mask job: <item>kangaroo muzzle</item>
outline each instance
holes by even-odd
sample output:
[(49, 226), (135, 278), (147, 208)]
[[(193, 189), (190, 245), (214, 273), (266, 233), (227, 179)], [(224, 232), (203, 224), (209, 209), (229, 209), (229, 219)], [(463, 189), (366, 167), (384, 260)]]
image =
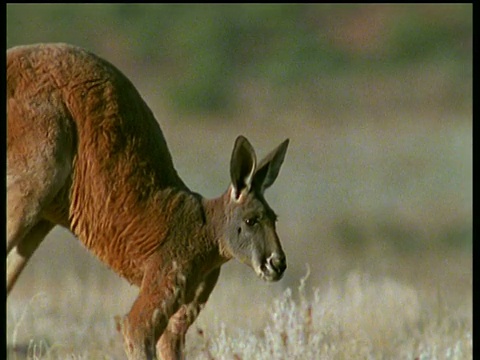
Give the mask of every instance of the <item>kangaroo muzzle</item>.
[(285, 255), (278, 253), (273, 253), (260, 264), (258, 268), (255, 269), (259, 277), (267, 281), (277, 281), (281, 279), (287, 267)]

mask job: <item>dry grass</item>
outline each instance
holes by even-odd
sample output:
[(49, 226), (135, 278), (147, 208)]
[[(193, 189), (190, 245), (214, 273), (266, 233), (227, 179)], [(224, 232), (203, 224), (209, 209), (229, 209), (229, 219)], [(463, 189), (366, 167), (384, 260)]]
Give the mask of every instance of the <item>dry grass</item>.
[(269, 310), (270, 319), (263, 330), (256, 332), (242, 330), (228, 331), (222, 326), (214, 332), (214, 336), (207, 338), (203, 335), (203, 348), (193, 357), (200, 359), (455, 359), (468, 359), (472, 357), (472, 329), (468, 318), (460, 318), (450, 314), (433, 313), (431, 308), (437, 306), (429, 299), (423, 299), (413, 288), (390, 279), (374, 280), (367, 275), (351, 272), (343, 284), (331, 284), (325, 292), (315, 288), (311, 296), (306, 295), (305, 282), (300, 285), (298, 296), (294, 296), (291, 289), (287, 289), (282, 296), (274, 300), (273, 306)]
[[(433, 297), (410, 285), (388, 277), (375, 277), (361, 271), (351, 271), (340, 281), (330, 281), (322, 288), (309, 286), (309, 279), (302, 279), (297, 289), (288, 288), (281, 294), (268, 301), (261, 301), (251, 288), (241, 295), (244, 306), (230, 310), (224, 294), (207, 306), (206, 313), (191, 329), (188, 338), (187, 357), (191, 359), (233, 359), (472, 359), (472, 333), (471, 302), (452, 304), (441, 294)], [(88, 292), (95, 293), (84, 302), (72, 302), (66, 299), (54, 299), (46, 294), (38, 294), (30, 299), (28, 303), (8, 306), (8, 343), (17, 347), (16, 352), (10, 352), (8, 359), (123, 359), (121, 339), (114, 329), (113, 315), (105, 313), (103, 309), (94, 312), (103, 299), (112, 300), (116, 295), (105, 294), (90, 283)], [(226, 324), (221, 318), (226, 311), (231, 311), (237, 317), (264, 311), (266, 318), (263, 323), (244, 328), (234, 327), (234, 323)], [(59, 319), (49, 312), (52, 308), (63, 317)], [(239, 280), (232, 279), (238, 290)]]

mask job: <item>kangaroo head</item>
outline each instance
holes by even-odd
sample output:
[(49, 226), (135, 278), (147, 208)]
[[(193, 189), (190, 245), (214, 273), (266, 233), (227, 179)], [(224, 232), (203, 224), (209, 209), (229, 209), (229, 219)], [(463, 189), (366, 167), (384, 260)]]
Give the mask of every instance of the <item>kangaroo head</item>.
[(232, 154), (230, 166), (231, 182), (228, 192), (229, 196), (226, 211), (226, 232), (224, 248), (230, 253), (229, 255), (252, 267), (258, 276), (268, 281), (277, 281), (282, 277), (286, 267), (286, 259), (275, 229), (276, 215), (267, 203), (263, 195), (265, 190), (272, 185), (277, 177), (285, 156), (289, 140), (287, 139), (262, 160), (258, 165), (254, 149), (245, 137), (239, 136), (236, 140)]

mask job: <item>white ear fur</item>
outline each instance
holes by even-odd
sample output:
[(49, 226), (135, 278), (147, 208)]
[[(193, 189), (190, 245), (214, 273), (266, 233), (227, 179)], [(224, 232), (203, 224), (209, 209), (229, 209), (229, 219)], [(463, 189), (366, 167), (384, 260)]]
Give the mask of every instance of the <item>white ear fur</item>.
[(250, 191), (252, 184), (253, 179), (256, 169), (256, 158), (254, 158), (253, 161), (253, 167), (252, 165), (251, 171), (244, 179), (245, 189), (243, 189), (247, 192)]
[(229, 190), (230, 196), (230, 200), (235, 203), (239, 203), (243, 201), (243, 197), (249, 192), (250, 188), (250, 186), (247, 188), (242, 189), (239, 193), (237, 191), (233, 185), (230, 185)]

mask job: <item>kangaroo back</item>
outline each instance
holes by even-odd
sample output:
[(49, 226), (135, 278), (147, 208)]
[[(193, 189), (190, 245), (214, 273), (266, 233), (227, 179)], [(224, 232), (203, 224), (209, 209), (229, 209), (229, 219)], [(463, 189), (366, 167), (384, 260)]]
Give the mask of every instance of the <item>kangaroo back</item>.
[[(76, 169), (79, 173), (88, 161), (95, 171), (94, 176), (105, 176), (112, 180), (118, 175), (124, 175), (133, 182), (138, 181), (148, 189), (152, 183), (161, 187), (183, 184), (174, 169), (171, 157), (162, 132), (152, 113), (133, 85), (121, 72), (108, 62), (83, 49), (65, 44), (42, 44), (34, 46), (20, 46), (7, 50), (7, 99), (25, 100), (31, 104), (45, 98), (60, 101), (65, 109), (64, 121), (74, 121), (76, 144)], [(30, 109), (38, 114), (41, 109)]]

